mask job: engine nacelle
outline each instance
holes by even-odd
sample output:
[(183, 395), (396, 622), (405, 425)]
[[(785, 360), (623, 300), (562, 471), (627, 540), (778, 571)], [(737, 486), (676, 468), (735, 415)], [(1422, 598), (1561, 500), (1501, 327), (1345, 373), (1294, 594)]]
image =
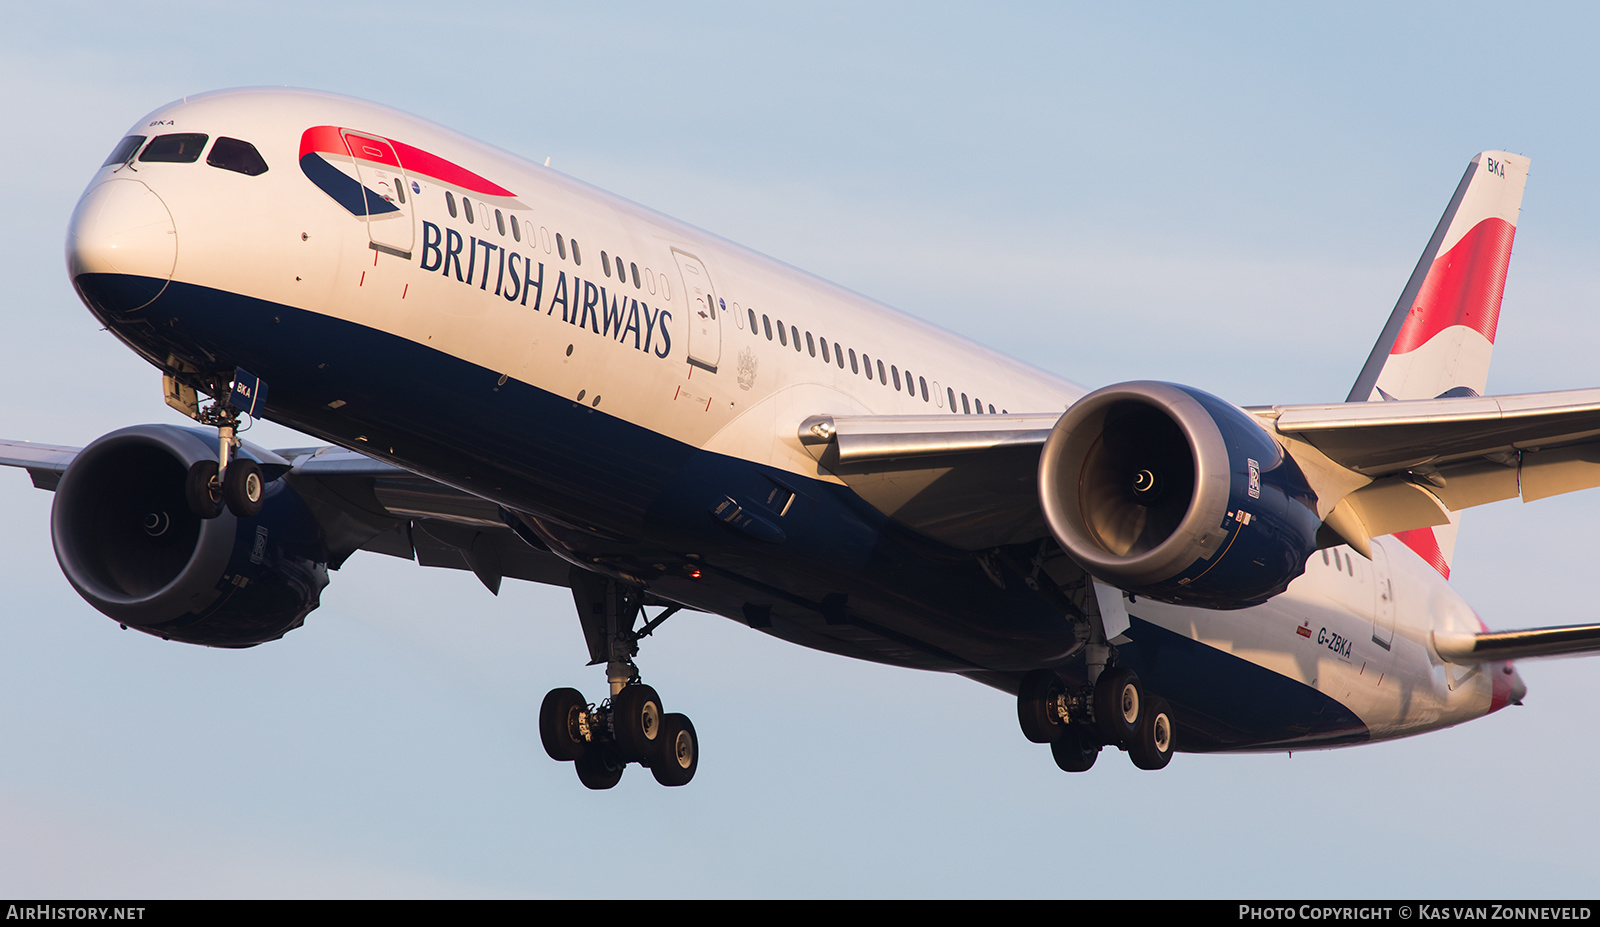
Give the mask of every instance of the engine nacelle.
[[(193, 462), (215, 458), (218, 449), (214, 432), (146, 424), (122, 429), (97, 439), (78, 454), (59, 482), (52, 510), (52, 539), (57, 559), (70, 584), (96, 609), (124, 625), (168, 639), (220, 647), (246, 647), (272, 640), (301, 625), (327, 583), (327, 555), (314, 517), (284, 480), (269, 482), (261, 514), (241, 520), (225, 509), (217, 519), (202, 519), (190, 511), (185, 498), (186, 475)], [(244, 456), (260, 453), (245, 444)]]
[(1077, 401), (1056, 424), (1042, 451), (1038, 482), (1043, 512), (1055, 538), (1091, 575), (1127, 591), (1170, 602), (1224, 609), (1256, 605), (1285, 590), (1316, 548), (1316, 498), (1296, 463), (1247, 412), (1203, 391), (1169, 383), (1138, 381), (1102, 388)]

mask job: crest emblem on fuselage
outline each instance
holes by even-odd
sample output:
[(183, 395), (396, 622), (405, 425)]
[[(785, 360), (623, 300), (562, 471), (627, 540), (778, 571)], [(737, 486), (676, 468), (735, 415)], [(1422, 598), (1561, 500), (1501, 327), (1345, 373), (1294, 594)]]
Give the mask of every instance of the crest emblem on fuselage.
[(742, 349), (738, 357), (737, 370), (737, 381), (740, 388), (747, 391), (752, 388), (756, 375), (758, 363), (754, 353), (749, 347)]

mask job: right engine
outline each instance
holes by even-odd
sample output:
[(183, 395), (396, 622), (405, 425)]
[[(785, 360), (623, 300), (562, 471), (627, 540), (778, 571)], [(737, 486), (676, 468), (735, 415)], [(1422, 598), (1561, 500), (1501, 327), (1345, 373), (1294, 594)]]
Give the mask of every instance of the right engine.
[[(203, 519), (191, 512), (185, 497), (185, 479), (192, 463), (216, 457), (216, 438), (211, 431), (146, 424), (122, 429), (98, 438), (79, 453), (59, 481), (52, 512), (52, 540), (57, 559), (68, 581), (94, 608), (125, 625), (162, 638), (219, 647), (246, 647), (272, 640), (301, 625), (306, 615), (318, 606), (321, 589), (327, 584), (328, 554), (315, 518), (285, 480), (268, 482), (262, 511), (255, 517), (241, 520), (226, 510), (217, 518)], [(260, 453), (245, 444), (244, 456)]]

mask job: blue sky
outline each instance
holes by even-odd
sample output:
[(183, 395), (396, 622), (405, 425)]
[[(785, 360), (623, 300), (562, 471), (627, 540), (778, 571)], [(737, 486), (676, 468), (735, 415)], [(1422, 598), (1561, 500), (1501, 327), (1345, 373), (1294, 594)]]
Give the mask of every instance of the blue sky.
[[(100, 330), (72, 295), (61, 260), (65, 224), (84, 183), (129, 124), (183, 94), (250, 84), (304, 85), (371, 99), (420, 114), (726, 236), (1090, 386), (1146, 376), (1194, 384), (1242, 404), (1342, 400), (1470, 156), (1501, 147), (1533, 158), (1489, 386), (1499, 392), (1595, 386), (1600, 296), (1594, 13), (1582, 6), (1429, 5), (1247, 6), (943, 5), (577, 5), (279, 4), (242, 13), (196, 2), (10, 10), (0, 44), (0, 159), (7, 206), (0, 234), (5, 363), (0, 365), (0, 436), (80, 445), (122, 424), (176, 420), (160, 401), (158, 375)], [(695, 718), (705, 759), (691, 787), (667, 791), (633, 769), (614, 791), (591, 794), (537, 745), (538, 700), (557, 684), (598, 692), (565, 591), (510, 584), (495, 599), (470, 576), (359, 556), (336, 574), (319, 611), (281, 642), (233, 654), (120, 631), (71, 592), (49, 551), (49, 497), (15, 472), (0, 475), (0, 705), (0, 894), (68, 896), (570, 896), (604, 889), (619, 896), (1591, 896), (1600, 885), (1591, 851), (1600, 805), (1587, 775), (1600, 759), (1588, 709), (1600, 687), (1591, 661), (1527, 663), (1528, 704), (1447, 732), (1350, 750), (1256, 756), (1180, 756), (1159, 775), (1110, 753), (1087, 775), (1068, 776), (1018, 733), (1011, 699), (965, 680), (861, 664), (784, 645), (723, 618), (683, 613), (646, 644), (641, 663), (668, 705)], [(1587, 585), (1600, 494), (1469, 512), (1453, 580), (1494, 628), (1595, 620)], [(263, 424), (256, 439), (290, 445), (301, 439)]]

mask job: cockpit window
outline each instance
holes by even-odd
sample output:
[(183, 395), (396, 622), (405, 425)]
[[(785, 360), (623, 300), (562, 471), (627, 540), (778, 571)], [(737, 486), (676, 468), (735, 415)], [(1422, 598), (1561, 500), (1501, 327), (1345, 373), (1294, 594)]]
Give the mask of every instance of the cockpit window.
[(219, 137), (213, 146), (206, 160), (210, 166), (241, 173), (250, 176), (256, 176), (269, 170), (267, 164), (252, 144), (241, 140), (227, 137)]
[(146, 139), (146, 136), (130, 136), (122, 139), (101, 167), (125, 164), (132, 159)]
[(149, 162), (193, 163), (197, 161), (208, 139), (208, 135), (195, 133), (179, 133), (157, 137), (146, 147), (139, 160), (143, 163)]

